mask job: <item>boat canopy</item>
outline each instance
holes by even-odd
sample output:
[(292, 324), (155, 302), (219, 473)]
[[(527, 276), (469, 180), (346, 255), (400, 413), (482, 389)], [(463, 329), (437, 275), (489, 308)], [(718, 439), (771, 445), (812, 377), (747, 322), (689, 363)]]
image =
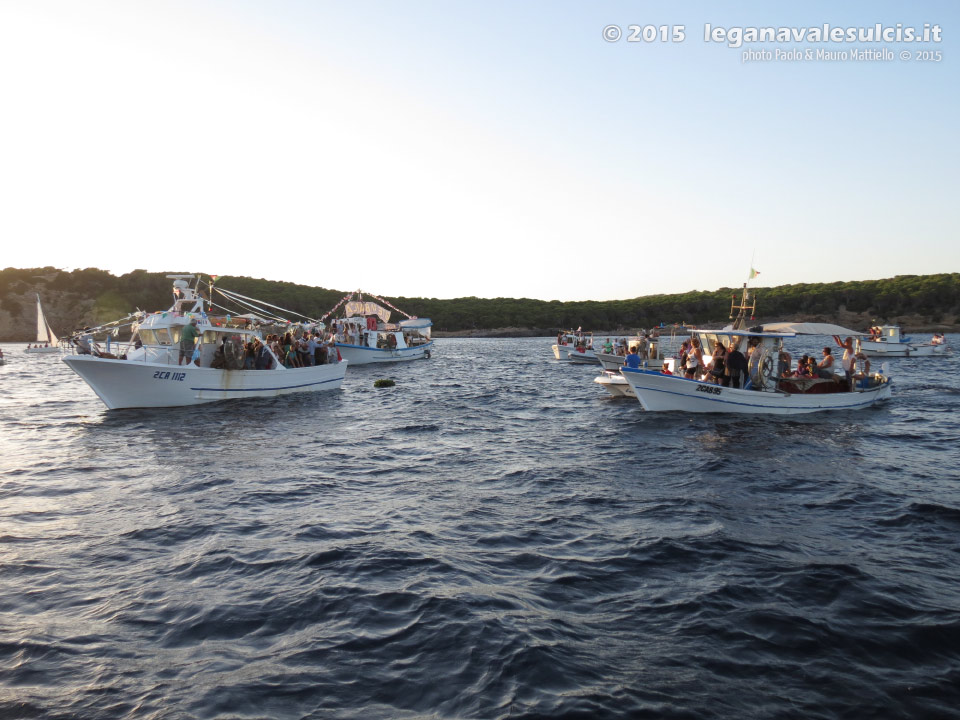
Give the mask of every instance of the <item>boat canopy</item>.
[(827, 323), (789, 322), (782, 322), (778, 323), (769, 323), (762, 326), (764, 332), (789, 332), (800, 335), (826, 335), (831, 336), (835, 335), (860, 337), (866, 335), (866, 333), (849, 329), (835, 324)]
[(425, 329), (432, 326), (432, 321), (428, 318), (411, 318), (413, 319), (404, 320), (398, 323), (399, 327), (403, 330)]
[(790, 331), (767, 331), (767, 325), (762, 331), (745, 329), (737, 330), (726, 328), (722, 330), (715, 330), (699, 329), (692, 331), (694, 334), (703, 335), (731, 336), (744, 337), (762, 337), (785, 338), (795, 337), (797, 333)]

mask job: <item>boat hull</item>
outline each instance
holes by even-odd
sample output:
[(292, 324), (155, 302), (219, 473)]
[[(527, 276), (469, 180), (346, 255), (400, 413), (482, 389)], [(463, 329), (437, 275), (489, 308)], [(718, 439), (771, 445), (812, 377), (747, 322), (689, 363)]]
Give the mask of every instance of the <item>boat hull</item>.
[(407, 361), (430, 357), (433, 343), (429, 342), (423, 345), (395, 349), (383, 348), (373, 348), (342, 343), (335, 343), (342, 358), (354, 366), (378, 363), (386, 363)]
[(616, 398), (636, 398), (636, 394), (623, 376), (618, 373), (611, 371), (604, 371), (601, 375), (595, 378), (594, 382), (598, 384), (610, 393), (610, 395)]
[(620, 367), (624, 365), (625, 360), (625, 356), (608, 353), (603, 353), (597, 352), (595, 355), (597, 360), (605, 370), (617, 371)]
[(86, 355), (65, 356), (62, 360), (88, 384), (109, 409), (187, 406), (238, 398), (271, 397), (293, 393), (340, 389), (348, 362), (297, 369), (251, 370), (226, 370), (175, 365), (100, 358)]
[(555, 345), (551, 346), (554, 355), (557, 360), (594, 364), (599, 362), (595, 353), (592, 349), (576, 350), (574, 346), (570, 345)]
[(44, 347), (42, 348), (34, 348), (24, 349), (24, 352), (28, 354), (46, 354), (59, 353), (60, 351), (59, 347)]
[(778, 392), (765, 392), (724, 387), (648, 370), (638, 370), (623, 368), (621, 372), (633, 390), (644, 409), (650, 411), (673, 411), (703, 413), (777, 414), (783, 415), (802, 414), (830, 410), (849, 410), (865, 408), (891, 396), (891, 382), (887, 380), (877, 387), (851, 392), (808, 394), (794, 394)]

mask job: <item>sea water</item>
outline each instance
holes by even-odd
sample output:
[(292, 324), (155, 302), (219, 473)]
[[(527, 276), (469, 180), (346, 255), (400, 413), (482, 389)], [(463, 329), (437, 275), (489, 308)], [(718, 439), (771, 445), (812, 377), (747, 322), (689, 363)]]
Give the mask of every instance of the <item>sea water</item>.
[[(473, 718), (580, 717), (722, 718), (958, 717), (960, 702), (960, 363), (958, 357), (888, 360), (894, 398), (871, 409), (788, 418), (644, 413), (635, 400), (614, 400), (592, 381), (599, 368), (556, 362), (547, 339), (438, 339), (431, 360), (349, 369), (342, 390), (177, 409), (109, 411), (56, 356), (27, 356), (8, 343), (0, 387), (0, 718)], [(373, 388), (379, 377), (397, 381), (393, 388)]]

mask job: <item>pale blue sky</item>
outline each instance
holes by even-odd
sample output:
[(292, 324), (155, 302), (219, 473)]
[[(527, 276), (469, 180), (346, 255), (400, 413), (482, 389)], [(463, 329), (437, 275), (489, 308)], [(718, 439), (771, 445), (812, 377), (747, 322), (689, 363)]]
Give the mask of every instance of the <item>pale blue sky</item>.
[[(0, 115), (3, 265), (167, 269), (250, 275), (393, 295), (606, 299), (736, 285), (745, 280), (752, 256), (762, 284), (854, 280), (958, 270), (957, 13), (954, 3), (835, 2), (751, 3), (455, 2), (60, 2), (8, 0), (0, 5), (0, 88), (8, 111)], [(938, 50), (941, 62), (741, 62), (743, 50), (778, 47), (761, 43), (736, 49), (702, 40), (704, 23), (716, 26), (805, 26), (941, 25), (942, 43), (792, 44), (793, 48)], [(627, 43), (630, 24), (685, 25), (684, 43)], [(611, 23), (624, 28), (623, 40), (605, 43), (600, 31)]]

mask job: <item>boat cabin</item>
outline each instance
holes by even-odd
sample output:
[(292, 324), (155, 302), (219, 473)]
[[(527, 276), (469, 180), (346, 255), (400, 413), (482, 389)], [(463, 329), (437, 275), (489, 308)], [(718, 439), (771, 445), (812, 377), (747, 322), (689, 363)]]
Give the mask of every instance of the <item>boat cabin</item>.
[(883, 325), (885, 326), (875, 326), (870, 329), (870, 335), (865, 339), (871, 342), (878, 342), (890, 344), (897, 344), (906, 342), (907, 338), (904, 338), (901, 333), (901, 328), (897, 326)]

